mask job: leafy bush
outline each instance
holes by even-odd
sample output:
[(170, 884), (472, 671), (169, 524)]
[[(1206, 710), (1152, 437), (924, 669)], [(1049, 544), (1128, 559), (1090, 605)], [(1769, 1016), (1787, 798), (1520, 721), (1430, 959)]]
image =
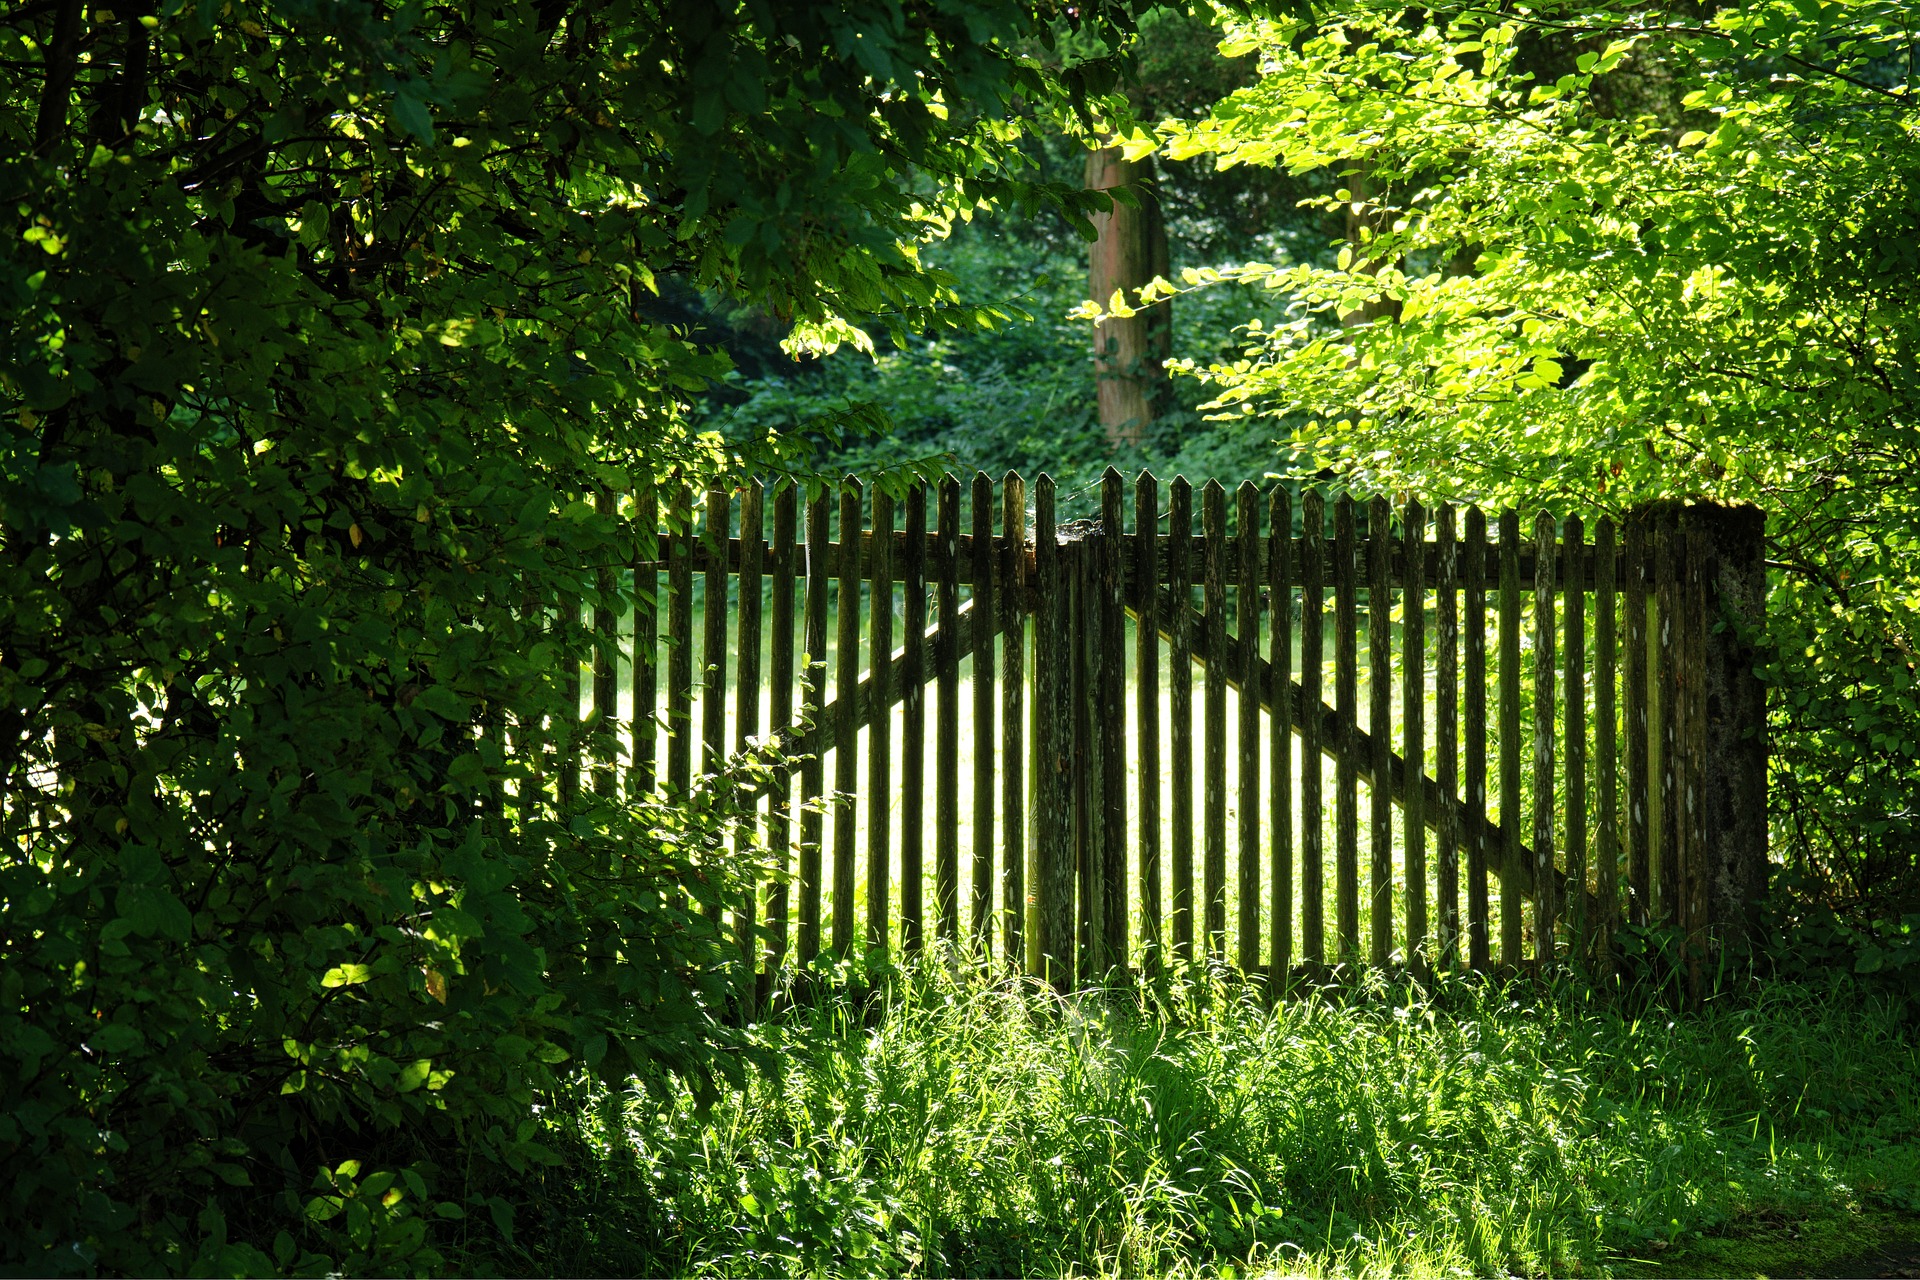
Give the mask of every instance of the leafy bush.
[[(17, 218), (0, 258), (0, 1145), (12, 1172), (0, 1197), (0, 1265), (30, 1271), (431, 1271), (454, 1230), (510, 1234), (521, 1183), (556, 1157), (540, 1140), (535, 1098), (578, 1073), (707, 1095), (739, 1071), (743, 1040), (727, 1017), (738, 952), (716, 927), (753, 860), (729, 849), (728, 780), (658, 802), (617, 798), (613, 737), (582, 721), (578, 683), (591, 646), (579, 608), (625, 608), (620, 570), (655, 552), (620, 496), (726, 480), (737, 460), (688, 428), (688, 402), (726, 362), (638, 304), (665, 277), (782, 315), (809, 342), (881, 316), (915, 332), (959, 320), (913, 251), (964, 199), (1085, 210), (1089, 199), (1032, 179), (1013, 109), (1051, 113), (1112, 83), (1111, 58), (1054, 77), (1009, 51), (1041, 28), (1036, 8), (1010, 0), (915, 6), (910, 16), (799, 2), (725, 10), (650, 3), (437, 8), (172, 1), (111, 10), (71, 3), (15, 7), (0, 21), (0, 180)], [(1119, 34), (1141, 5), (1121, 3), (1073, 21)]]

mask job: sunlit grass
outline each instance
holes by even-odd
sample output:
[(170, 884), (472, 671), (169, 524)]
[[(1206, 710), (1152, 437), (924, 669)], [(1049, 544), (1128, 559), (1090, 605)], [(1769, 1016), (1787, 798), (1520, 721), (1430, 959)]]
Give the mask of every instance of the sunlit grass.
[(1569, 990), (1543, 994), (1449, 980), (1431, 992), (1383, 987), (1338, 1004), (1306, 999), (1271, 1012), (1234, 985), (1171, 988), (1140, 1006), (1058, 998), (1029, 984), (988, 984), (970, 968), (931, 964), (897, 980), (879, 1008), (828, 1002), (768, 1026), (769, 1070), (703, 1116), (689, 1097), (576, 1096), (554, 1113), (553, 1136), (569, 1160), (547, 1178), (553, 1216), (528, 1243), (527, 1264), (654, 1273), (742, 1275), (1549, 1275), (1688, 1273), (1703, 1244), (1750, 1221), (1910, 1204), (1919, 1171), (1920, 1061), (1897, 1013), (1846, 995), (1777, 987), (1718, 1001), (1690, 1018)]

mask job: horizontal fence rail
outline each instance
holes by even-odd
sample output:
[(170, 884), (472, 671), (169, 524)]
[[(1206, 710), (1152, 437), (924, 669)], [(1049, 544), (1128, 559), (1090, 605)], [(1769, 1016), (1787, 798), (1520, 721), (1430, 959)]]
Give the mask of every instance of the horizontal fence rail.
[[(1108, 471), (1095, 520), (1058, 522), (1053, 481), (949, 477), (905, 492), (748, 487), (736, 492), (643, 491), (621, 509), (657, 532), (657, 558), (634, 564), (631, 594), (605, 589), (591, 617), (597, 648), (576, 677), (582, 724), (555, 727), (536, 789), (566, 796), (583, 784), (576, 753), (588, 732), (613, 736), (628, 795), (681, 791), (736, 750), (771, 739), (793, 760), (750, 793), (738, 856), (766, 848), (784, 872), (735, 906), (734, 933), (766, 983), (825, 954), (882, 958), (945, 943), (1003, 967), (1042, 975), (1061, 989), (1212, 960), (1283, 985), (1352, 964), (1490, 969), (1563, 963), (1604, 972), (1620, 924), (1671, 926), (1697, 971), (1711, 921), (1706, 784), (1712, 549), (1691, 509), (1663, 505), (1623, 521), (1325, 496), (1316, 491), (1124, 478)], [(584, 784), (608, 793), (622, 782), (603, 768)]]

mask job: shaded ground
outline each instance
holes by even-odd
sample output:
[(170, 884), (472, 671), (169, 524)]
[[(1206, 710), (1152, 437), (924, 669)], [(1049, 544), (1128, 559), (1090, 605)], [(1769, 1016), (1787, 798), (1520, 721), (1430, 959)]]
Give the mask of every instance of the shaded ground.
[(1920, 1280), (1920, 1214), (1836, 1205), (1802, 1217), (1777, 1213), (1761, 1214), (1730, 1224), (1722, 1234), (1698, 1238), (1671, 1252), (1647, 1252), (1638, 1258), (1622, 1259), (1613, 1270), (1620, 1277), (1764, 1277), (1768, 1280), (1796, 1277)]

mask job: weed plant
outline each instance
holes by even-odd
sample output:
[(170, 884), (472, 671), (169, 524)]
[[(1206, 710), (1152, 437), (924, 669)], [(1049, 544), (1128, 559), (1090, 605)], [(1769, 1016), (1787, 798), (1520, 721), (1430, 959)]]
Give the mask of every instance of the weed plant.
[(1756, 1216), (1797, 1218), (1838, 1202), (1915, 1210), (1920, 1073), (1901, 1012), (1845, 987), (1763, 986), (1679, 1016), (1626, 992), (1509, 986), (1456, 977), (1264, 1006), (1260, 992), (1222, 974), (1153, 991), (1060, 998), (1028, 981), (989, 981), (967, 966), (927, 961), (862, 1002), (844, 996), (793, 1009), (762, 1028), (770, 1063), (745, 1092), (702, 1112), (689, 1097), (579, 1093), (548, 1113), (564, 1164), (548, 1172), (544, 1221), (524, 1224), (520, 1256), (493, 1263), (508, 1269), (728, 1275), (1607, 1274), (1685, 1256), (1690, 1243)]

